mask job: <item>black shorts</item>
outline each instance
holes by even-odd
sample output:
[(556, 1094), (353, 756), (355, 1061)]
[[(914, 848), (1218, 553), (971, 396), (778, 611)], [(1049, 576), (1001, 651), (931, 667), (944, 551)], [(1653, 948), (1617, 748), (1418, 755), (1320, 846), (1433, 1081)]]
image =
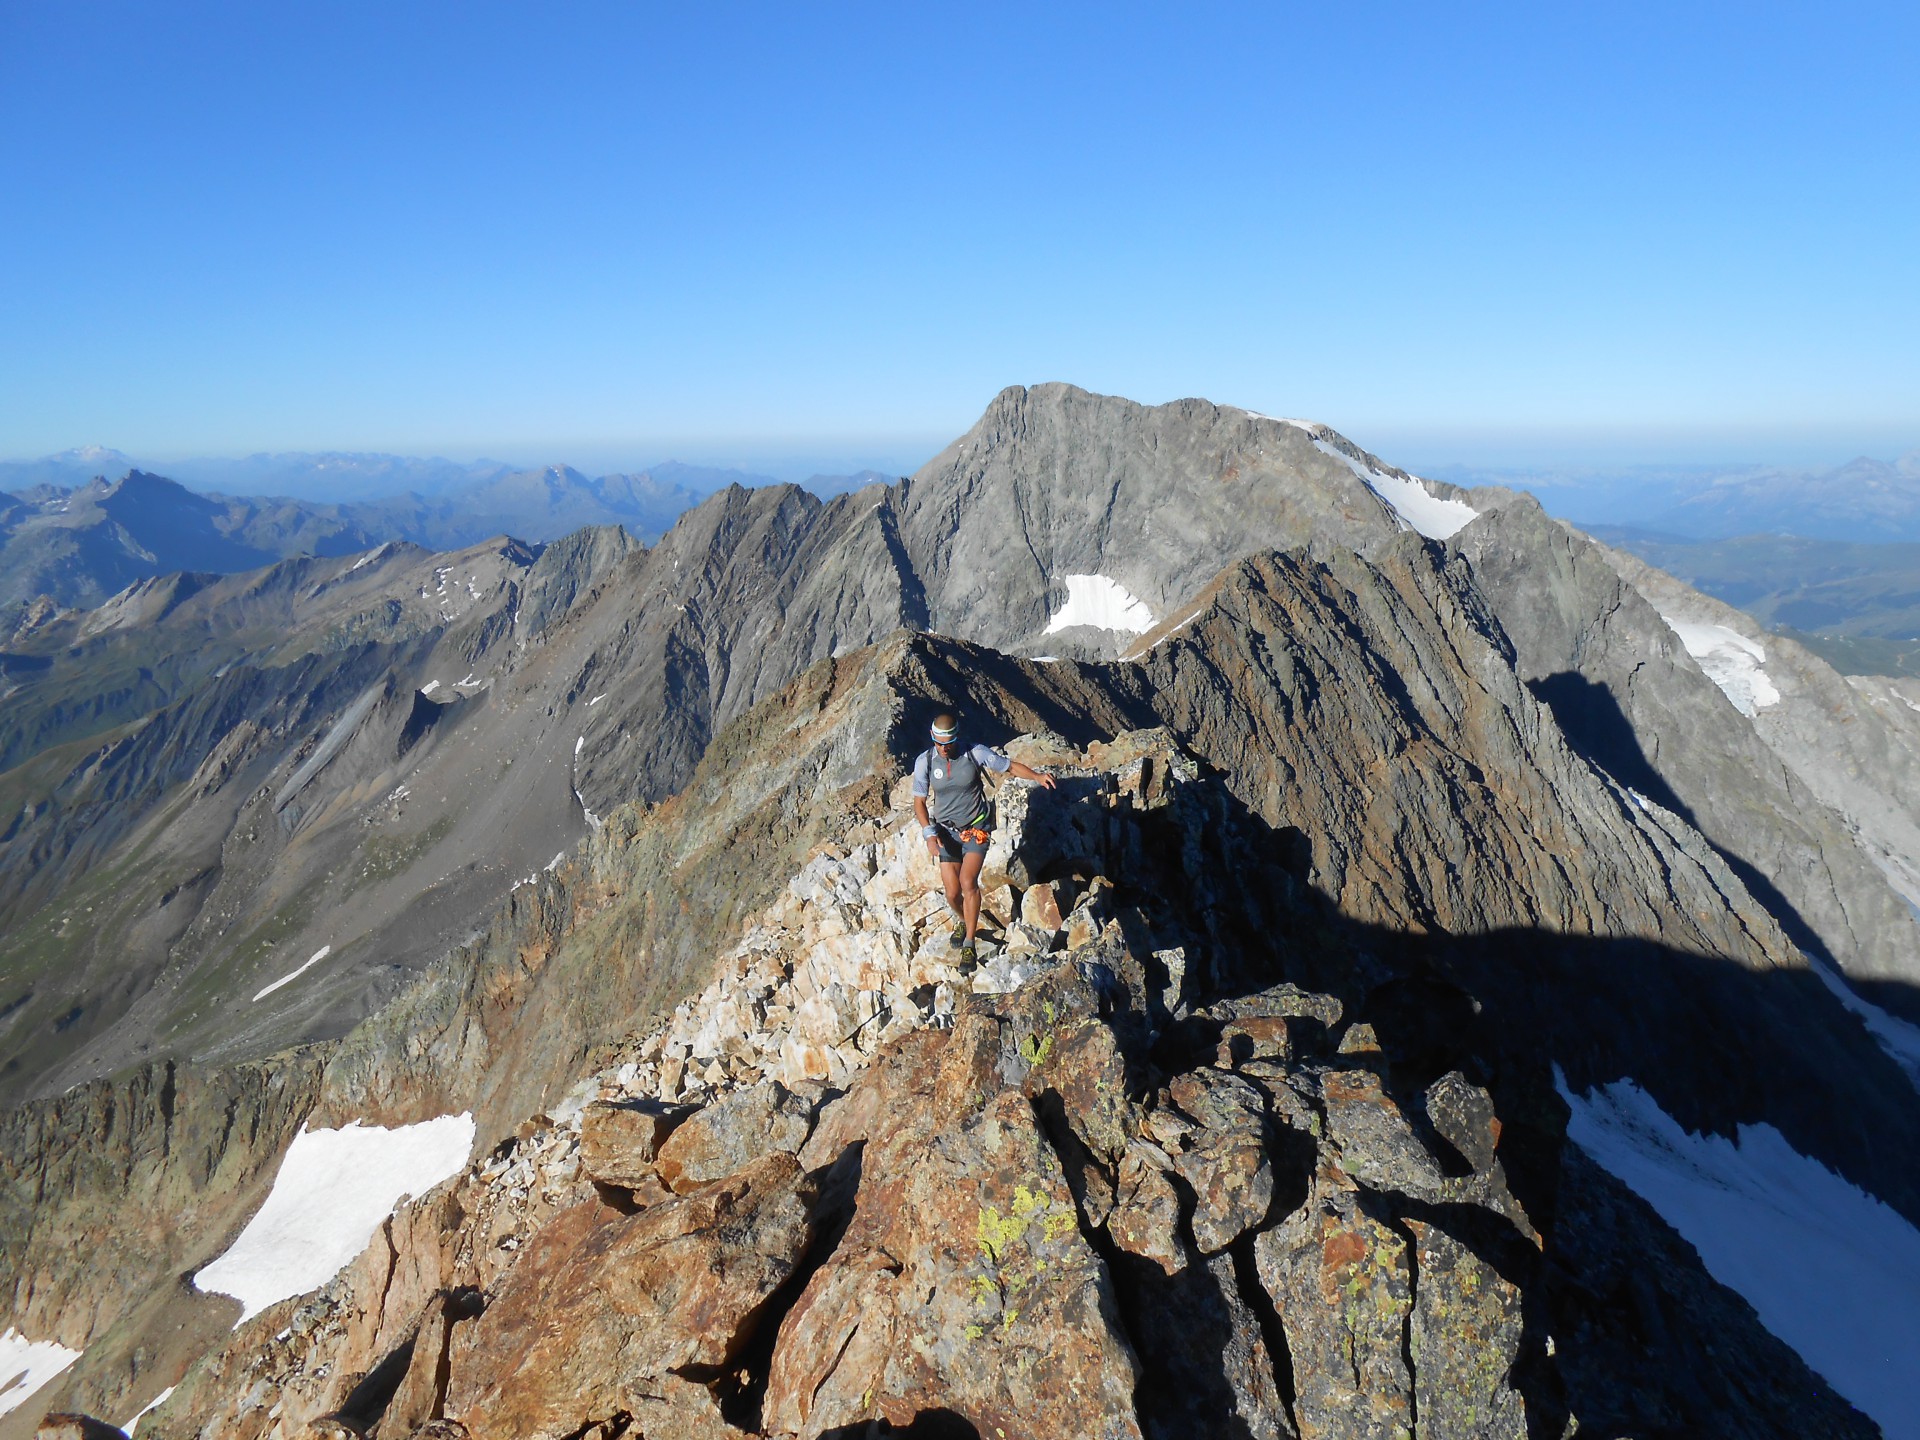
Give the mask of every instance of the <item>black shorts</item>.
[(939, 846), (941, 863), (960, 863), (964, 854), (985, 854), (989, 847), (988, 841), (962, 838), (961, 829), (935, 822), (935, 837)]

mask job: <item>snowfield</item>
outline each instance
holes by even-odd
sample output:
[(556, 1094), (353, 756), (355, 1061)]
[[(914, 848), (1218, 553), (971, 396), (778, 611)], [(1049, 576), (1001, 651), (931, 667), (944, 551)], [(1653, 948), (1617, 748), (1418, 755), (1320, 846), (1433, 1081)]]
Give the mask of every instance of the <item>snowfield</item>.
[(1323, 453), (1345, 465), (1393, 511), (1403, 524), (1429, 539), (1447, 540), (1479, 516), (1479, 512), (1462, 500), (1435, 496), (1421, 481), (1365, 465), (1330, 443), (1316, 438), (1313, 444)]
[(355, 1125), (336, 1130), (301, 1131), (287, 1152), (266, 1200), (227, 1253), (192, 1276), (197, 1289), (238, 1298), (244, 1306), (240, 1324), (279, 1301), (321, 1288), (361, 1252), (379, 1227), (404, 1199), (423, 1194), (466, 1166), (476, 1129), (469, 1112), (393, 1129)]
[(1662, 616), (1689, 653), (1742, 714), (1752, 717), (1761, 709), (1779, 702), (1780, 694), (1763, 668), (1765, 652), (1762, 646), (1727, 626), (1693, 623)]
[(177, 1387), (169, 1386), (158, 1395), (126, 1423), (120, 1427), (130, 1436), (135, 1434), (141, 1420), (169, 1399)]
[(1824, 984), (1848, 1010), (1859, 1016), (1878, 1045), (1906, 1074), (1910, 1082), (1920, 1091), (1920, 1026), (1892, 1015), (1858, 995), (1842, 976), (1820, 961), (1808, 957), (1808, 963)]
[(1698, 1251), (1710, 1274), (1748, 1300), (1767, 1329), (1790, 1346), (1840, 1394), (1879, 1423), (1888, 1437), (1920, 1437), (1920, 1385), (1914, 1384), (1914, 1337), (1920, 1334), (1920, 1232), (1890, 1208), (1798, 1152), (1771, 1125), (1741, 1126), (1737, 1141), (1686, 1132), (1632, 1081), (1619, 1081), (1583, 1097), (1571, 1094), (1560, 1077), (1559, 1089), (1573, 1111), (1568, 1133), (1593, 1159), (1639, 1194)]
[(1053, 634), (1073, 626), (1085, 626), (1142, 635), (1153, 627), (1154, 619), (1148, 606), (1112, 579), (1103, 575), (1076, 574), (1064, 577), (1068, 592), (1067, 601), (1049, 620), (1044, 633)]
[(0, 1335), (0, 1416), (19, 1406), (78, 1360), (82, 1352), (71, 1350), (53, 1341), (34, 1342), (10, 1328)]
[(1319, 428), (1319, 422), (1302, 419), (1272, 416), (1238, 407), (1251, 418), (1273, 422), (1312, 432)]
[(332, 950), (330, 944), (321, 947), (304, 963), (291, 972), (272, 982), (256, 993), (252, 1000), (256, 1002), (296, 979), (307, 970), (328, 956)]

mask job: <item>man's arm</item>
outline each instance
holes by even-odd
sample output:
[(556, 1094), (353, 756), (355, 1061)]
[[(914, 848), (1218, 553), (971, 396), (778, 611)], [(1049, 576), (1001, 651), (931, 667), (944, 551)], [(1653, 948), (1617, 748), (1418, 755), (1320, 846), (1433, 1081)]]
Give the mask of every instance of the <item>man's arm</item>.
[(1032, 781), (1048, 789), (1056, 788), (1055, 778), (1050, 774), (1030, 767), (1021, 762), (1009, 760), (1008, 773), (1015, 777)]
[(924, 753), (917, 760), (914, 768), (912, 786), (914, 812), (923, 837), (930, 853), (937, 857), (941, 851), (935, 829), (929, 814), (928, 799), (930, 788), (927, 759)]

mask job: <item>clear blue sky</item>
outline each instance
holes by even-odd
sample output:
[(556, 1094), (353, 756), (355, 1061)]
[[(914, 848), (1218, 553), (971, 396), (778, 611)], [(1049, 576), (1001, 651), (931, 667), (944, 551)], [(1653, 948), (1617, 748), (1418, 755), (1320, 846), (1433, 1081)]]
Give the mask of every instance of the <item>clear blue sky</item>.
[(1001, 385), (1058, 378), (1152, 402), (1192, 394), (1336, 424), (1375, 448), (1579, 444), (1757, 447), (1815, 437), (1844, 451), (1920, 443), (1920, 7), (1907, 5), (1168, 5), (140, 4), (0, 0), (0, 455), (24, 456), (95, 441), (152, 456), (318, 447), (587, 459), (801, 447), (917, 451), (958, 433)]

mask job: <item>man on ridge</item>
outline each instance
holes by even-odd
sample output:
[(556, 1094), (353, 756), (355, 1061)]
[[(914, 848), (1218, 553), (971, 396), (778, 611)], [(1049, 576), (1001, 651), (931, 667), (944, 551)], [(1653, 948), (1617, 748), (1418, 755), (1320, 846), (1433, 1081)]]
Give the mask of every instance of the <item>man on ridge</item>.
[(990, 809), (984, 787), (984, 772), (1008, 773), (1053, 789), (1055, 779), (983, 744), (961, 745), (957, 717), (945, 712), (931, 722), (932, 746), (915, 760), (912, 784), (915, 813), (929, 851), (939, 864), (946, 900), (957, 921), (950, 942), (960, 948), (962, 965), (974, 964), (981, 895), (978, 879), (990, 841)]

